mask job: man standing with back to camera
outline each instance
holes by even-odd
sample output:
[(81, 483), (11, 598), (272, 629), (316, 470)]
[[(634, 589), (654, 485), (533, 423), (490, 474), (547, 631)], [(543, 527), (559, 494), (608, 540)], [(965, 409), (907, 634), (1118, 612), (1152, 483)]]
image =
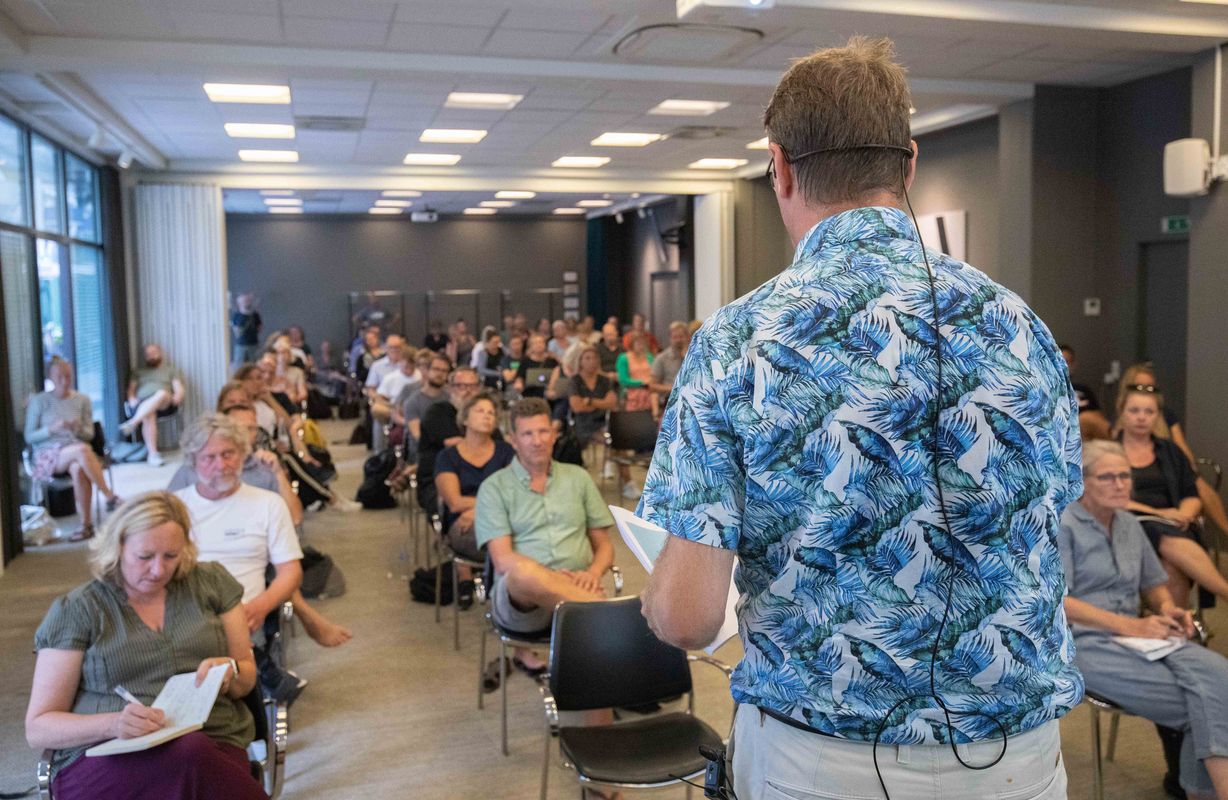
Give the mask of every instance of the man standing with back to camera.
[(736, 555), (739, 627), (745, 654), (734, 674), (733, 785), (738, 798), (889, 797), (953, 800), (1064, 798), (1067, 790), (1057, 720), (1081, 700), (1083, 690), (1063, 609), (1064, 579), (1055, 537), (1059, 514), (1082, 491), (1077, 411), (1064, 362), (1048, 330), (1020, 298), (968, 265), (931, 251), (926, 259), (905, 207), (916, 164), (906, 79), (888, 40), (857, 38), (794, 63), (778, 85), (765, 114), (772, 186), (796, 253), (791, 266), (756, 290), (718, 311), (696, 334), (674, 386), (639, 511), (672, 533), (643, 597), (644, 614), (660, 638), (688, 649), (708, 644), (718, 631)]

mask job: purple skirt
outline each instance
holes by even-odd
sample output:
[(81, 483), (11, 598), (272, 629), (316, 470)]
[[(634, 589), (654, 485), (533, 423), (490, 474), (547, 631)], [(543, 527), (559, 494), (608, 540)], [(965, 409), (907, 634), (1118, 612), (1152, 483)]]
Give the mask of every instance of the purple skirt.
[(81, 757), (58, 772), (52, 783), (52, 792), (56, 800), (218, 800), (267, 800), (267, 795), (253, 777), (245, 751), (233, 745), (215, 741), (198, 730), (146, 751), (101, 757)]

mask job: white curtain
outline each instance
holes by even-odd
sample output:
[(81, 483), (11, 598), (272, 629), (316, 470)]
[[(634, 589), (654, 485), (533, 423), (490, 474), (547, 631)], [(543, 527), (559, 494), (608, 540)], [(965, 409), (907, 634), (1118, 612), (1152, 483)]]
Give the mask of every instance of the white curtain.
[(214, 398), (227, 377), (228, 362), (227, 279), (224, 214), (221, 189), (215, 185), (185, 184), (139, 184), (135, 189), (134, 217), (135, 221), (136, 289), (138, 296), (140, 341), (135, 354), (139, 360), (142, 344), (155, 343), (162, 346), (168, 362), (179, 368), (185, 377), (186, 393), (182, 414), (185, 426), (204, 411), (212, 411)]

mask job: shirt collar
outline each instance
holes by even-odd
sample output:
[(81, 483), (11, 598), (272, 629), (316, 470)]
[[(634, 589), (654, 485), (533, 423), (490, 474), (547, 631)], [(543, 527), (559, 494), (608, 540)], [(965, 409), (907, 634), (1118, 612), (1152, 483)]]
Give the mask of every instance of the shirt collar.
[[(511, 466), (512, 472), (523, 485), (529, 486), (531, 481), (531, 477), (527, 469), (522, 463), (518, 455), (512, 459)], [(552, 459), (548, 473), (548, 482), (553, 473), (553, 466), (554, 462)]]
[(918, 241), (917, 232), (907, 214), (901, 209), (884, 206), (854, 208), (822, 219), (802, 237), (795, 252), (794, 263), (812, 257), (825, 248), (863, 240), (890, 238)]

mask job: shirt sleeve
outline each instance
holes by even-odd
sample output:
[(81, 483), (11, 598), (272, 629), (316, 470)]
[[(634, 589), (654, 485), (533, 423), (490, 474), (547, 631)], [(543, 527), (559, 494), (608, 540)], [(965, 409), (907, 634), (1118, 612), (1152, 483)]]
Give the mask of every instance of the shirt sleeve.
[(217, 562), (207, 562), (199, 564), (194, 570), (195, 577), (201, 590), (201, 594), (206, 606), (216, 614), (221, 615), (240, 604), (243, 594), (243, 587), (226, 569), (223, 565)]
[(24, 433), (25, 442), (30, 445), (40, 444), (51, 436), (47, 426), (42, 419), (44, 405), (40, 395), (34, 395), (30, 400), (27, 406)]
[(73, 593), (55, 599), (37, 630), (34, 637), (35, 650), (50, 649), (83, 651), (87, 649), (93, 638), (90, 616), (86, 603), (79, 593)]
[(1071, 528), (1071, 523), (1064, 519), (1060, 523), (1057, 535), (1057, 542), (1067, 588), (1067, 595), (1073, 595), (1074, 581), (1075, 577), (1073, 543), (1073, 532)]
[(475, 536), (478, 547), (483, 547), (496, 538), (511, 535), (512, 531), (510, 516), (495, 475), (480, 484), (475, 507)]
[(637, 514), (682, 538), (715, 547), (736, 550), (740, 541), (747, 480), (742, 460), (740, 441), (728, 416), (724, 385), (724, 367), (711, 356), (706, 325), (699, 333), (683, 361), (665, 411)]
[(606, 502), (602, 497), (599, 490), (588, 472), (578, 467), (581, 473), (580, 478), (583, 483), (584, 502), (587, 519), (587, 525), (588, 529), (601, 528), (606, 528), (614, 525), (614, 520)]
[(279, 495), (273, 495), (268, 501), (268, 539), (269, 561), (275, 565), (302, 559), (303, 555), (286, 503)]
[(435, 473), (436, 477), (446, 472), (459, 475), (458, 465), (455, 457), (458, 452), (454, 446), (441, 450), (436, 457), (435, 464)]

